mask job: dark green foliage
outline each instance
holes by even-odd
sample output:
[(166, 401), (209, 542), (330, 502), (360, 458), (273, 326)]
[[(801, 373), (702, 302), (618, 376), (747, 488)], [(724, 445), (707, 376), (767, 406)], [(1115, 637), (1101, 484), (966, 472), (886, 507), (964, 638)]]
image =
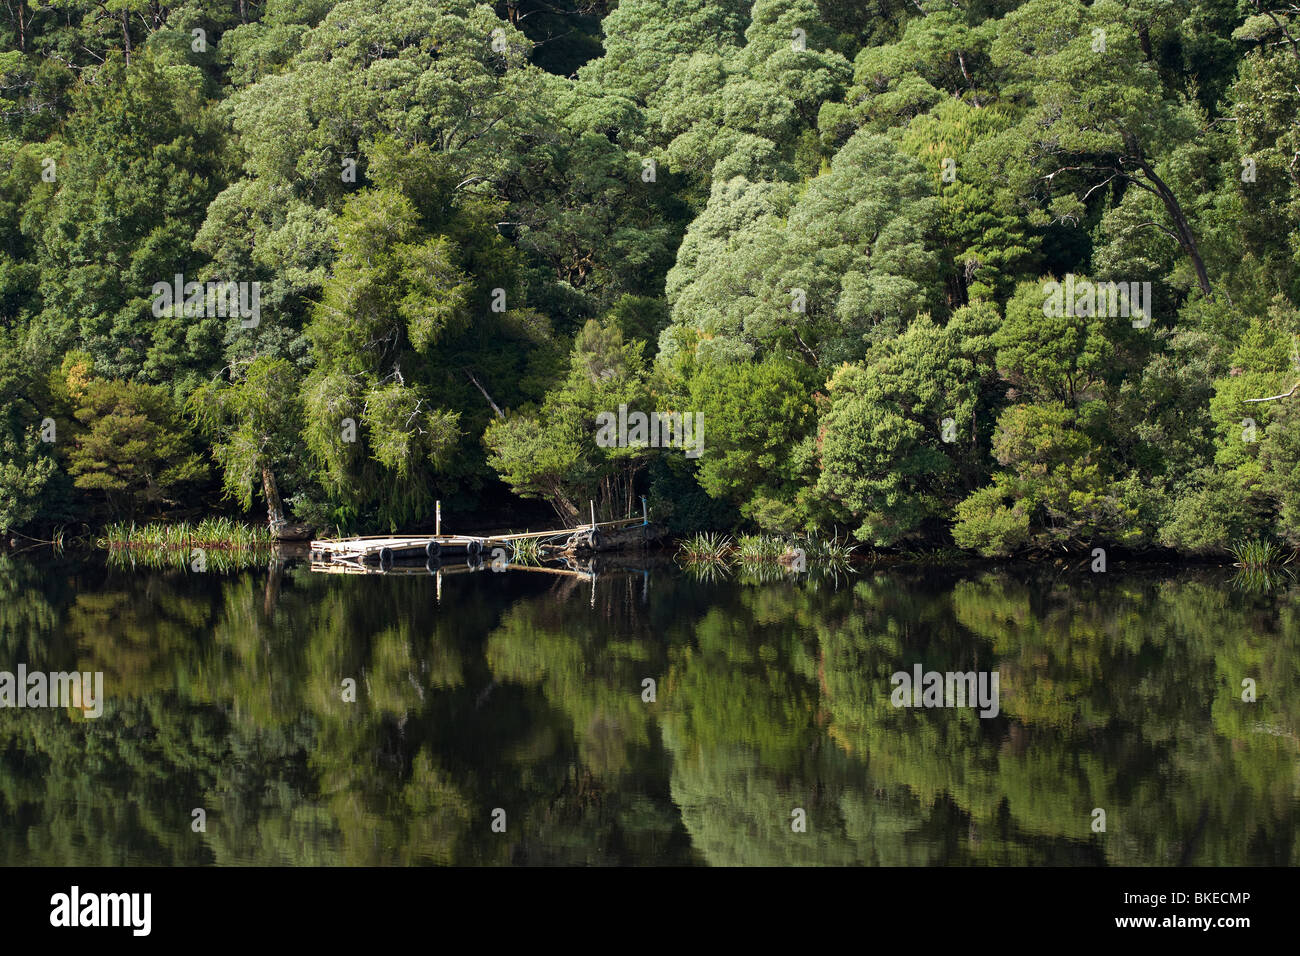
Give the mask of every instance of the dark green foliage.
[[(7, 331), (0, 331), (0, 473), (0, 531), (23, 527), (33, 522), (50, 503), (47, 488), (56, 472), (55, 443), (43, 440), (40, 432), (45, 431), (48, 438), (52, 405), (31, 366), (14, 347), (13, 338)], [(57, 421), (53, 435), (57, 442)]]

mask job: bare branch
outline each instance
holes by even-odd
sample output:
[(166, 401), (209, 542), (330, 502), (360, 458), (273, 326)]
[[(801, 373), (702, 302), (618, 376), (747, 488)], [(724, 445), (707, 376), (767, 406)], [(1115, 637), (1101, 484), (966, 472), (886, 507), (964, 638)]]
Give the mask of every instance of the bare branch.
[(468, 369), (464, 369), (465, 373), (471, 382), (481, 393), (496, 414), (498, 418), (505, 418), (503, 411), (497, 405), (485, 389)]
[(1300, 391), (1300, 381), (1296, 381), (1298, 382), (1286, 393), (1281, 394), (1264, 398), (1247, 399), (1242, 401), (1246, 403), (1258, 403), (1279, 400), (1289, 398), (1294, 395), (1297, 391)]

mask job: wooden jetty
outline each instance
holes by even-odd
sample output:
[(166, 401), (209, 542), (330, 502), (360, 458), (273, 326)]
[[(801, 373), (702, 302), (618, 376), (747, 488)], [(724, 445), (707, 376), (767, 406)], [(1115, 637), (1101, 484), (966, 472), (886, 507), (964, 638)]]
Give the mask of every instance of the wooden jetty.
[[(488, 566), (482, 563), (457, 563), (444, 565), (436, 562), (427, 562), (423, 564), (399, 564), (386, 567), (379, 567), (358, 562), (342, 561), (324, 561), (312, 560), (311, 571), (335, 574), (375, 574), (419, 576), (437, 575), (440, 580), (443, 575), (469, 574), (484, 571)], [(586, 581), (594, 581), (596, 577), (595, 571), (570, 568), (565, 568), (519, 563), (505, 563), (492, 570), (531, 572), (577, 578)]]
[(436, 503), (435, 534), (380, 535), (311, 540), (310, 553), (313, 570), (327, 570), (329, 565), (361, 567), (376, 562), (382, 571), (391, 569), (395, 561), (424, 558), (429, 564), (440, 563), (444, 557), (464, 557), (470, 567), (493, 558), (498, 548), (507, 559), (513, 556), (517, 543), (526, 539), (537, 539), (543, 554), (576, 549), (599, 551), (603, 542), (601, 529), (615, 530), (649, 524), (645, 498), (642, 496), (642, 515), (638, 517), (595, 522), (594, 502), (591, 506), (592, 522), (571, 528), (538, 531), (497, 533), (484, 535), (447, 534), (441, 533), (441, 503)]

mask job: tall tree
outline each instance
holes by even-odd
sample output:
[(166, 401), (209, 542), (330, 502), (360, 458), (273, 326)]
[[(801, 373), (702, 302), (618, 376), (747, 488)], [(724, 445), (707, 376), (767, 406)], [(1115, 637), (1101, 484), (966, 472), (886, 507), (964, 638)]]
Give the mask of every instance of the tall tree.
[(1157, 67), (1143, 51), (1141, 37), (1118, 2), (1103, 0), (1090, 6), (1075, 1), (1031, 0), (1003, 18), (991, 50), (992, 63), (1007, 74), (1002, 94), (1022, 107), (1021, 122), (1001, 137), (1003, 167), (1022, 196), (1033, 208), (1044, 202), (1053, 219), (1078, 223), (1084, 218), (1086, 201), (1101, 190), (1133, 186), (1159, 198), (1165, 221), (1144, 224), (1172, 236), (1189, 259), (1199, 291), (1209, 296), (1212, 289), (1193, 226), (1180, 200), (1159, 170), (1162, 156), (1178, 144), (1195, 138), (1199, 126), (1194, 112), (1182, 98), (1163, 87)]

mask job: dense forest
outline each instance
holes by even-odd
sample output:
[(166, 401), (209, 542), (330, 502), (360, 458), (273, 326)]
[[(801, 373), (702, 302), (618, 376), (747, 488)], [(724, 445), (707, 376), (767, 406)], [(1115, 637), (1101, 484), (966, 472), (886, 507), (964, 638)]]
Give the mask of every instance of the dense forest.
[[(4, 0), (0, 7), (0, 528), (37, 534), (54, 527), (219, 512), (369, 531), (427, 526), (438, 498), (466, 512), (534, 498), (575, 521), (592, 497), (606, 517), (626, 513), (640, 494), (674, 530), (745, 527), (776, 533), (847, 530), (868, 547), (956, 546), (986, 555), (1097, 545), (1212, 554), (1246, 538), (1300, 544), (1300, 5), (1272, 0), (870, 0), (510, 0), (492, 5), (456, 0)], [(637, 440), (598, 441), (599, 418), (626, 410), (697, 418), (698, 455)]]

